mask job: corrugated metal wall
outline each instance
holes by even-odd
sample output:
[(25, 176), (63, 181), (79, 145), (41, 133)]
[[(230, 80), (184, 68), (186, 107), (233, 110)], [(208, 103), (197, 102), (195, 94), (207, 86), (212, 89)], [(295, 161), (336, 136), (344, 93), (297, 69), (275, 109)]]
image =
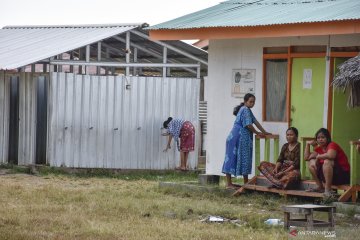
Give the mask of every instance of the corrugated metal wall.
[[(18, 164), (21, 165), (35, 164), (36, 150), (36, 127), (37, 99), (37, 84), (39, 78), (45, 78), (49, 79), (49, 74), (35, 73), (27, 73), (21, 72), (19, 82), (19, 133), (18, 160)], [(44, 108), (43, 111), (47, 111)]]
[(8, 133), (9, 127), (9, 81), (5, 76), (5, 75), (4, 71), (0, 71), (0, 125), (0, 163), (7, 163), (8, 157), (8, 141), (9, 137)]
[[(87, 168), (153, 169), (172, 169), (179, 164), (179, 152), (175, 151), (174, 144), (171, 150), (166, 153), (162, 151), (166, 145), (166, 137), (161, 136), (162, 123), (170, 116), (183, 118), (192, 121), (197, 129), (198, 123), (199, 79), (181, 78), (141, 77), (107, 76), (79, 75), (68, 73), (52, 73), (49, 85), (49, 110), (47, 159), (51, 166), (59, 166)], [(190, 154), (189, 163), (190, 168), (197, 167), (197, 155), (198, 147), (195, 151)]]

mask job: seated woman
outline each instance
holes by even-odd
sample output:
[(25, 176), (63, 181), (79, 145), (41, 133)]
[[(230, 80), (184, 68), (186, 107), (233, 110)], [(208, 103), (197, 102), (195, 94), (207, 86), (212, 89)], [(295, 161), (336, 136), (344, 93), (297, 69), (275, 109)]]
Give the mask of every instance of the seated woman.
[(276, 165), (272, 163), (268, 162), (261, 162), (258, 168), (263, 175), (275, 186), (282, 189), (288, 189), (295, 188), (301, 180), (300, 170), (300, 145), (298, 141), (298, 131), (295, 127), (290, 127), (286, 132), (287, 143), (283, 145), (282, 149), (277, 161)]
[[(334, 142), (332, 142), (330, 134), (328, 130), (324, 128), (320, 128), (315, 135), (316, 140), (311, 141), (307, 141), (304, 156), (306, 161), (308, 161), (309, 170), (311, 174), (317, 185), (317, 188), (309, 191), (324, 192), (325, 197), (332, 195), (331, 188), (331, 184), (337, 185), (346, 184), (350, 184), (350, 166), (346, 155), (339, 145)], [(314, 146), (314, 152), (310, 153), (310, 145)]]

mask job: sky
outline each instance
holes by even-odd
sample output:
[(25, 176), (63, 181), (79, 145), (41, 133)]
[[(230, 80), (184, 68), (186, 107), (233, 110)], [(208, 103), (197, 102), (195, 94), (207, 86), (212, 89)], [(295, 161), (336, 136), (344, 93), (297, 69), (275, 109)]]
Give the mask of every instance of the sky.
[(225, 0), (56, 0), (1, 0), (0, 5), (1, 10), (0, 19), (0, 28), (11, 25), (58, 25), (91, 24), (131, 23), (141, 23), (145, 22), (151, 25), (157, 24), (203, 9), (216, 5)]

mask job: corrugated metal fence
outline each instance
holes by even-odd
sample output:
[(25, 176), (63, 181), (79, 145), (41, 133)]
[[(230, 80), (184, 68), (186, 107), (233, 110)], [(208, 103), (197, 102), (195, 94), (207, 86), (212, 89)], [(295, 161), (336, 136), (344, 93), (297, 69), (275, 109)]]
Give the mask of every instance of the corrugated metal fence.
[(0, 125), (0, 163), (7, 163), (8, 155), (8, 141), (9, 135), (8, 137), (9, 123), (9, 112), (8, 108), (9, 104), (9, 82), (10, 81), (6, 80), (5, 75), (3, 71), (0, 71)]
[[(36, 130), (36, 120), (37, 100), (36, 96), (37, 88), (37, 81), (40, 75), (41, 74), (23, 73), (23, 72), (19, 74), (19, 131), (18, 154), (18, 164), (20, 165), (35, 164)], [(46, 111), (46, 109), (43, 110)]]
[[(163, 121), (169, 116), (183, 118), (192, 122), (198, 130), (199, 79), (181, 78), (141, 77), (107, 76), (79, 75), (68, 73), (52, 73), (49, 85), (49, 109), (47, 159), (51, 166), (59, 166), (89, 168), (153, 169), (171, 169), (178, 165), (179, 154), (174, 147), (166, 153), (162, 151), (166, 145), (166, 137), (161, 137), (161, 129)], [(197, 166), (197, 156), (198, 146), (194, 152), (190, 154), (189, 165), (192, 169)]]
[[(12, 163), (21, 165), (36, 164), (36, 156), (35, 152), (36, 146), (36, 135), (37, 131), (36, 124), (38, 120), (36, 115), (38, 106), (37, 99), (37, 92), (39, 79), (49, 79), (49, 74), (33, 73), (27, 73), (23, 72), (19, 73), (4, 73), (4, 71), (0, 71), (0, 110), (2, 114), (0, 118), (0, 139), (1, 149), (0, 153), (1, 158), (0, 162), (5, 163)], [(46, 107), (40, 111), (47, 111)], [(9, 148), (11, 153), (9, 156)]]

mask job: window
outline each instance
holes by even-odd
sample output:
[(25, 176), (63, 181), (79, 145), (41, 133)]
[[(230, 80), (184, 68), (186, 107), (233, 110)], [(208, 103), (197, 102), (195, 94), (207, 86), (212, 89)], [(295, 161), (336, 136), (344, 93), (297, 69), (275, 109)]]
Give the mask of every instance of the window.
[(266, 59), (265, 62), (265, 96), (265, 121), (269, 121), (286, 122), (286, 116), (287, 84), (287, 72), (288, 64), (287, 59)]

